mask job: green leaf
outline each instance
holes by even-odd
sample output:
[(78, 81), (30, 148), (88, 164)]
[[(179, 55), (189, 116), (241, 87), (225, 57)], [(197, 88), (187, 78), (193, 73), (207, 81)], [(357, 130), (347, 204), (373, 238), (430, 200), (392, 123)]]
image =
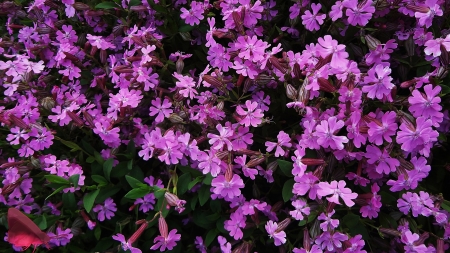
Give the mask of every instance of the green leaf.
[(138, 180), (130, 176), (126, 175), (125, 177), (127, 181), (132, 188), (138, 188), (141, 186), (139, 185), (143, 185), (141, 184), (143, 183)]
[(192, 30), (193, 30), (194, 26), (186, 25), (181, 25), (179, 28), (179, 32), (188, 32)]
[(294, 195), (292, 190), (295, 182), (293, 178), (290, 179), (284, 183), (282, 191), (282, 195), (284, 202), (286, 202), (290, 200), (293, 196)]
[(293, 177), (292, 172), (293, 167), (293, 163), (291, 162), (279, 159), (277, 162), (281, 170), (285, 175), (289, 177)]
[(103, 170), (105, 177), (108, 181), (110, 181), (110, 177), (113, 166), (113, 158), (110, 158), (104, 162), (103, 166)]
[(80, 174), (76, 174), (72, 175), (69, 179), (69, 182), (75, 187), (73, 188), (77, 188), (78, 187), (79, 177), (80, 179)]
[(178, 179), (177, 189), (177, 193), (178, 195), (182, 195), (188, 190), (188, 186), (191, 180), (191, 178), (190, 174), (182, 174)]
[(101, 227), (99, 226), (97, 226), (94, 231), (94, 235), (97, 241), (100, 240), (101, 236)]
[(203, 180), (203, 183), (206, 185), (211, 185), (212, 179), (213, 181), (213, 176), (211, 174), (207, 174)]
[(449, 212), (450, 212), (450, 206), (445, 203), (441, 203), (441, 207), (445, 210)]
[(117, 8), (119, 7), (116, 3), (112, 2), (104, 2), (97, 4), (95, 7), (95, 9), (108, 9)]
[(197, 177), (192, 181), (188, 184), (188, 190), (191, 190), (195, 185), (203, 180), (203, 176), (198, 176), (200, 177)]
[(48, 225), (47, 224), (46, 216), (44, 215), (40, 215), (42, 216), (39, 216), (35, 219), (33, 220), (41, 230), (43, 230), (47, 229)]
[(108, 182), (103, 176), (99, 175), (92, 175), (91, 177), (93, 181), (94, 181), (100, 185), (98, 186), (104, 186), (108, 184)]
[(44, 178), (45, 178), (51, 183), (63, 184), (70, 185), (69, 179), (68, 181), (67, 179), (54, 175), (45, 175)]
[(141, 1), (139, 0), (130, 0), (129, 5), (130, 6), (136, 6), (141, 4)]
[(66, 209), (71, 210), (76, 210), (77, 206), (75, 197), (74, 193), (70, 192), (66, 193), (63, 193), (62, 198), (63, 204)]
[(214, 240), (217, 236), (219, 232), (217, 229), (214, 229), (210, 230), (207, 234), (205, 238), (205, 246), (208, 247)]
[(94, 204), (95, 200), (98, 195), (100, 191), (100, 189), (96, 189), (95, 191), (87, 193), (84, 197), (83, 199), (83, 203), (84, 207), (88, 213), (90, 212)]
[(69, 141), (64, 140), (58, 137), (55, 137), (55, 139), (60, 141), (63, 144), (68, 147), (72, 149), (71, 152), (77, 151), (79, 150), (83, 151), (76, 143)]
[(123, 197), (130, 199), (137, 199), (143, 197), (149, 193), (152, 192), (148, 189), (140, 188), (136, 188), (131, 190)]
[(51, 193), (50, 195), (45, 198), (45, 200), (49, 199), (50, 197), (58, 193), (64, 189), (68, 188), (71, 186), (69, 185), (64, 185), (62, 186), (61, 186)]
[(210, 198), (211, 193), (210, 192), (210, 187), (209, 187), (205, 185), (201, 187), (198, 193), (199, 198), (199, 202), (202, 207)]

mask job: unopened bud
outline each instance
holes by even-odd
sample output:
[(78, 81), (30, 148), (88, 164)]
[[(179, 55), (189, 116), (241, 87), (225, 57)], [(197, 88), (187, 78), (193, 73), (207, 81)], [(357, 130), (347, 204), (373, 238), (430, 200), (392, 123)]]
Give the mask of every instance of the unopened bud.
[(108, 55), (106, 50), (102, 49), (100, 51), (100, 62), (103, 64), (107, 63), (107, 61)]
[(291, 218), (287, 218), (285, 219), (279, 223), (278, 224), (276, 231), (276, 232), (280, 232), (286, 229), (287, 227), (291, 222)]
[(376, 50), (374, 49), (378, 48), (376, 47), (382, 43), (377, 39), (373, 37), (370, 35), (366, 35), (364, 36), (367, 46), (368, 46), (370, 50)]
[(249, 161), (245, 166), (251, 168), (252, 168), (263, 163), (264, 162), (266, 158), (263, 156), (255, 158), (254, 158)]
[(290, 99), (294, 100), (296, 99), (298, 94), (297, 93), (297, 89), (293, 86), (291, 84), (287, 84), (286, 87), (286, 96)]
[(165, 238), (168, 238), (168, 227), (166, 222), (163, 216), (162, 217), (162, 213), (161, 212), (159, 217), (158, 224), (158, 225), (160, 233), (161, 236)]
[(180, 36), (182, 37), (183, 41), (187, 41), (188, 42), (192, 41), (192, 38), (190, 33), (188, 32), (179, 32)]
[(331, 93), (336, 92), (336, 88), (326, 79), (321, 77), (320, 76), (317, 80), (319, 84), (320, 90)]
[(148, 226), (148, 222), (143, 222), (145, 223), (142, 223), (138, 229), (133, 234), (129, 239), (128, 242), (130, 244), (134, 243), (142, 234), (144, 231)]
[(400, 237), (402, 233), (397, 230), (389, 228), (384, 228), (380, 227), (379, 230), (380, 232), (384, 234), (393, 236), (398, 237)]
[(43, 108), (49, 111), (54, 108), (55, 104), (55, 100), (54, 102), (53, 98), (49, 97), (45, 97), (41, 99), (40, 104)]
[(184, 64), (185, 66), (184, 62), (181, 57), (176, 61), (176, 70), (178, 74), (181, 74), (184, 68)]
[(145, 6), (143, 5), (137, 5), (135, 6), (131, 6), (130, 9), (131, 11), (140, 12), (146, 11), (149, 9)]
[(182, 123), (184, 122), (183, 118), (182, 118), (178, 115), (176, 113), (172, 113), (172, 115), (171, 113), (168, 119), (173, 123), (177, 123), (175, 124)]
[(90, 10), (90, 6), (84, 3), (80, 2), (76, 2), (71, 6), (75, 7), (73, 8), (79, 11), (83, 11)]
[(273, 80), (274, 80), (273, 78), (269, 76), (264, 74), (261, 74), (257, 76), (255, 80), (258, 85), (266, 85), (272, 81)]

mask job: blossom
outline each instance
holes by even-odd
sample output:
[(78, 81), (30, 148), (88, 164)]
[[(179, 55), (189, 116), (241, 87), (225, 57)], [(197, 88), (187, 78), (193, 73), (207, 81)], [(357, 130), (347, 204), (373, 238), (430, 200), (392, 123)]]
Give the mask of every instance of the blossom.
[(276, 143), (268, 141), (265, 142), (266, 150), (267, 152), (271, 152), (276, 146), (276, 150), (275, 155), (276, 157), (283, 156), (285, 153), (284, 149), (281, 147), (285, 147), (290, 148), (292, 145), (290, 136), (283, 131), (280, 131), (277, 136), (278, 142)]
[(230, 216), (230, 220), (226, 220), (224, 223), (224, 227), (235, 240), (238, 240), (243, 238), (243, 233), (241, 229), (242, 229), (246, 226), (245, 220), (245, 216), (241, 214), (243, 213), (237, 212), (233, 212)]
[(304, 215), (307, 215), (306, 216), (310, 214), (310, 207), (307, 206), (307, 202), (306, 201), (302, 199), (299, 199), (292, 202), (292, 204), (295, 209), (294, 211), (290, 211), (289, 213), (294, 219), (299, 220), (303, 220), (304, 218), (303, 214)]
[(348, 236), (339, 232), (332, 232), (326, 231), (316, 238), (315, 243), (319, 245), (321, 245), (322, 250), (326, 249), (329, 251), (333, 252), (337, 252), (339, 250), (336, 250), (342, 248), (342, 241), (348, 240)]
[(325, 148), (329, 147), (333, 149), (342, 150), (344, 147), (344, 143), (347, 143), (349, 141), (347, 137), (343, 136), (336, 136), (337, 132), (344, 126), (344, 122), (342, 120), (338, 120), (333, 115), (326, 120), (322, 120), (316, 127), (316, 132), (313, 134), (318, 138), (317, 143)]
[(362, 91), (367, 93), (367, 96), (372, 99), (376, 98), (381, 100), (385, 96), (389, 95), (391, 91), (395, 86), (392, 82), (392, 77), (390, 77), (391, 71), (389, 67), (379, 64), (369, 70), (366, 77), (364, 77), (364, 82), (366, 85), (362, 87)]
[(304, 15), (301, 16), (302, 22), (302, 24), (310, 31), (320, 30), (320, 25), (322, 25), (326, 16), (325, 14), (319, 14), (319, 12), (321, 8), (322, 7), (320, 3), (316, 4), (312, 3), (311, 5), (312, 13), (308, 10), (306, 10)]
[(200, 24), (200, 20), (204, 20), (203, 11), (204, 13), (203, 4), (200, 2), (192, 1), (191, 4), (191, 9), (189, 10), (183, 7), (180, 9), (182, 13), (181, 13), (180, 17), (188, 24), (192, 26)]
[(424, 87), (425, 94), (420, 92), (417, 90), (413, 90), (412, 96), (408, 98), (408, 102), (412, 105), (409, 107), (409, 111), (413, 114), (414, 117), (418, 117), (423, 116), (427, 119), (431, 119), (435, 127), (438, 127), (440, 122), (442, 122), (443, 118), (443, 113), (441, 112), (442, 108), (440, 104), (441, 98), (438, 96), (441, 90), (440, 86), (433, 87), (433, 85), (429, 84)]
[(352, 200), (356, 198), (358, 194), (352, 192), (349, 188), (345, 188), (346, 182), (342, 180), (338, 182), (335, 180), (330, 183), (326, 182), (320, 182), (319, 185), (320, 188), (317, 190), (317, 194), (321, 196), (326, 196), (332, 194), (332, 196), (328, 197), (327, 198), (328, 201), (338, 204), (340, 204), (339, 199), (338, 200), (339, 196), (343, 201), (344, 199), (345, 204), (350, 207), (354, 205), (355, 204)]
[(321, 50), (319, 51), (322, 58), (326, 58), (328, 55), (332, 55), (330, 66), (334, 68), (343, 68), (343, 66), (347, 66), (348, 62), (347, 58), (348, 54), (345, 50), (345, 45), (340, 44), (329, 35), (325, 35), (322, 39), (322, 37), (318, 39), (318, 42), (321, 48)]
[(99, 213), (97, 214), (98, 216), (97, 217), (99, 221), (103, 221), (106, 219), (111, 219), (115, 214), (113, 213), (117, 211), (116, 205), (113, 200), (112, 198), (107, 198), (104, 203), (103, 205), (99, 204), (98, 204), (92, 209), (93, 211)]
[(266, 230), (269, 235), (269, 237), (274, 239), (274, 242), (275, 246), (279, 246), (285, 243), (286, 243), (286, 233), (283, 231), (278, 231), (278, 224), (275, 222), (271, 220), (270, 220), (266, 223), (265, 228)]
[(372, 6), (372, 1), (365, 1), (363, 5), (359, 5), (358, 0), (349, 0), (347, 1), (343, 1), (343, 6), (347, 8), (346, 12), (347, 18), (348, 16), (348, 21), (351, 25), (355, 26), (357, 25), (364, 26), (368, 23), (372, 16), (372, 15), (375, 11), (375, 7)]
[(125, 251), (130, 250), (131, 252), (132, 253), (139, 253), (143, 252), (139, 249), (132, 246), (130, 242), (126, 241), (125, 236), (119, 233), (117, 234), (112, 236), (113, 239), (120, 242), (121, 244), (122, 249)]
[(420, 11), (415, 12), (415, 17), (419, 19), (419, 25), (422, 26), (426, 26), (426, 28), (429, 28), (432, 24), (432, 22), (435, 16), (442, 16), (443, 12), (439, 5), (437, 0), (427, 0), (425, 1), (425, 5), (429, 11), (425, 12), (418, 12)]
[(157, 123), (163, 122), (164, 118), (168, 118), (173, 111), (171, 108), (172, 104), (166, 97), (163, 101), (158, 97), (151, 101), (152, 106), (150, 106), (149, 111), (150, 111), (149, 116), (153, 116), (157, 115), (155, 119)]
[(213, 146), (211, 147), (217, 150), (221, 150), (226, 144), (226, 146), (228, 150), (229, 151), (233, 150), (233, 146), (230, 140), (229, 139), (232, 135), (233, 137), (233, 132), (230, 128), (222, 126), (223, 125), (219, 124), (215, 128), (219, 131), (219, 135), (208, 133), (206, 137), (210, 138), (209, 143)]
[(243, 181), (238, 175), (234, 174), (231, 180), (227, 180), (227, 179), (224, 175), (220, 175), (213, 179), (211, 183), (212, 189), (212, 191), (216, 194), (218, 194), (225, 198), (226, 197), (230, 198), (231, 199), (241, 194), (240, 188), (244, 188), (244, 186), (245, 186)]
[(193, 99), (195, 94), (196, 96), (198, 93), (196, 89), (193, 88), (197, 85), (196, 84), (192, 77), (182, 75), (175, 72), (174, 74), (173, 72), (173, 76), (179, 80), (176, 82), (176, 86), (180, 89), (179, 92), (183, 97)]
[(161, 235), (157, 236), (154, 240), (154, 245), (149, 249), (154, 250), (160, 249), (158, 250), (163, 251), (167, 250), (165, 249), (171, 250), (175, 247), (177, 243), (175, 243), (181, 239), (181, 235), (177, 233), (177, 229), (173, 229), (165, 236)]
[(258, 103), (247, 100), (245, 103), (245, 107), (247, 110), (246, 112), (243, 107), (239, 104), (236, 108), (236, 113), (244, 117), (238, 122), (248, 128), (251, 124), (251, 126), (256, 127), (262, 122), (262, 118), (264, 115), (261, 109), (257, 109)]
[(322, 220), (325, 221), (320, 224), (320, 228), (324, 231), (331, 231), (338, 227), (339, 225), (339, 220), (337, 219), (332, 219), (331, 217), (334, 215), (335, 211), (334, 209), (332, 212), (328, 213), (322, 213), (318, 216), (318, 220)]
[(73, 235), (70, 228), (68, 228), (64, 230), (60, 227), (57, 227), (56, 230), (56, 234), (49, 232), (48, 234), (51, 239), (50, 240), (50, 244), (52, 244), (56, 246), (64, 246), (68, 244), (73, 236)]
[(365, 155), (368, 160), (366, 161), (370, 164), (375, 164), (376, 166), (376, 171), (381, 174), (381, 173), (388, 174), (391, 172), (395, 172), (397, 167), (401, 164), (400, 163), (397, 159), (393, 158), (391, 158), (388, 152), (384, 148), (382, 151), (377, 147), (373, 145), (369, 145), (366, 149), (366, 153)]

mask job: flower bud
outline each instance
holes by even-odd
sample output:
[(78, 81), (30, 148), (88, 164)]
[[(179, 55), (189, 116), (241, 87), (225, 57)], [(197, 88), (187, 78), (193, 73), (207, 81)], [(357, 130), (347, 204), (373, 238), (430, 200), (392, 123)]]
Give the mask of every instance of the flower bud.
[(142, 223), (138, 229), (133, 234), (129, 239), (128, 242), (130, 244), (134, 243), (142, 234), (144, 231), (148, 226), (148, 222), (143, 222), (145, 223)]
[(278, 162), (276, 161), (272, 161), (274, 162), (270, 162), (267, 166), (267, 170), (269, 170), (275, 172), (278, 167)]
[(307, 228), (305, 227), (303, 231), (303, 248), (308, 252), (310, 251), (311, 247), (311, 240), (309, 232)]
[(319, 84), (320, 90), (331, 93), (336, 92), (336, 88), (326, 79), (321, 77), (320, 76), (317, 80)]
[(259, 157), (253, 158), (244, 166), (251, 168), (252, 168), (263, 163), (265, 160), (266, 159), (265, 156), (261, 156)]
[(443, 239), (439, 238), (438, 240), (437, 238), (436, 253), (443, 253), (445, 252), (444, 243)]
[(89, 10), (85, 12), (85, 14), (86, 16), (95, 17), (103, 16), (104, 15), (104, 11), (100, 10)]
[(378, 48), (376, 47), (382, 43), (377, 39), (373, 37), (370, 35), (366, 35), (364, 36), (367, 46), (368, 46), (370, 50), (376, 50), (374, 49)]
[(171, 113), (168, 119), (173, 123), (177, 123), (176, 124), (182, 123), (184, 122), (183, 118), (182, 118), (178, 115), (176, 113), (172, 113), (172, 115)]
[(287, 227), (291, 222), (291, 218), (287, 218), (285, 219), (279, 223), (278, 224), (276, 231), (276, 232), (280, 232), (286, 229)]
[(271, 56), (269, 60), (270, 63), (281, 72), (284, 74), (288, 73), (287, 72), (287, 67), (283, 66), (283, 65), (280, 61), (279, 59), (274, 56)]
[(425, 6), (417, 6), (412, 4), (408, 4), (407, 3), (406, 8), (411, 10), (415, 12), (426, 13), (428, 13), (430, 10), (431, 9)]
[(135, 5), (137, 6), (132, 6), (130, 7), (130, 11), (139, 12), (147, 11), (149, 9), (146, 6), (142, 5)]
[(270, 81), (274, 80), (273, 78), (267, 75), (263, 74), (259, 74), (256, 78), (255, 80), (258, 85), (266, 85), (271, 82)]
[(43, 34), (41, 35), (47, 34), (54, 33), (54, 31), (51, 27), (45, 26), (47, 27), (40, 27), (36, 28), (36, 32), (38, 32), (38, 34)]
[(43, 108), (49, 111), (53, 108), (54, 108), (55, 104), (55, 100), (54, 102), (53, 98), (49, 97), (45, 97), (41, 99), (40, 104)]
[(163, 216), (162, 217), (162, 213), (161, 212), (159, 218), (158, 222), (158, 226), (160, 233), (161, 236), (165, 238), (169, 237), (168, 236), (168, 227), (166, 222)]
[(103, 64), (107, 63), (107, 61), (108, 55), (106, 50), (102, 49), (100, 51), (100, 62)]
[(190, 33), (188, 32), (179, 32), (180, 36), (182, 37), (183, 41), (187, 41), (188, 42), (192, 41), (192, 38)]
[(275, 212), (279, 211), (284, 204), (284, 202), (283, 201), (279, 201), (277, 202), (272, 206), (271, 211), (277, 213)]
[(287, 97), (293, 100), (295, 100), (296, 99), (298, 94), (297, 93), (297, 89), (293, 86), (291, 84), (287, 84), (286, 87), (286, 93)]
[(85, 222), (86, 223), (82, 217), (79, 217), (75, 218), (75, 219), (72, 224), (72, 228), (76, 227), (80, 227), (84, 226)]
[(81, 2), (76, 2), (71, 6), (75, 7), (73, 8), (79, 11), (83, 11), (90, 10), (90, 6)]

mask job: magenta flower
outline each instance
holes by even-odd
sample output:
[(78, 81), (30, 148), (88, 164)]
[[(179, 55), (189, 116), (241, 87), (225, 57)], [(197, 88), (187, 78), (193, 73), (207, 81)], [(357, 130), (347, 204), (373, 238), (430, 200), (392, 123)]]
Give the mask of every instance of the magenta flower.
[(332, 55), (332, 60), (331, 58), (330, 66), (334, 68), (342, 68), (343, 66), (347, 66), (348, 62), (347, 58), (348, 54), (345, 50), (345, 45), (340, 44), (329, 35), (326, 35), (322, 38), (318, 38), (318, 42), (322, 50), (319, 51), (322, 58), (324, 58), (328, 56), (328, 55)]
[(118, 234), (112, 236), (113, 239), (120, 242), (121, 244), (122, 249), (125, 251), (130, 250), (131, 252), (132, 253), (139, 253), (143, 252), (139, 249), (134, 247), (125, 239), (124, 235), (118, 233)]
[(339, 220), (337, 219), (332, 219), (331, 217), (334, 215), (335, 211), (336, 210), (334, 210), (329, 213), (322, 213), (318, 216), (318, 220), (320, 220), (325, 221), (320, 224), (320, 228), (324, 231), (332, 231), (339, 226)]
[(426, 142), (428, 142), (436, 138), (438, 136), (434, 136), (434, 132), (431, 127), (432, 127), (432, 122), (429, 118), (428, 120), (424, 117), (420, 117), (416, 119), (416, 126), (409, 124), (402, 123), (400, 126), (400, 130), (397, 134), (397, 143), (402, 144), (401, 147), (405, 152), (410, 152), (419, 148)]
[(415, 243), (420, 240), (419, 239), (419, 235), (408, 230), (403, 233), (402, 234), (401, 238), (401, 242), (405, 244), (404, 248), (405, 252), (410, 253), (416, 252), (419, 253), (423, 253), (430, 252), (427, 248), (423, 243)]
[(64, 246), (68, 244), (73, 236), (73, 235), (70, 228), (68, 228), (64, 230), (58, 226), (56, 229), (56, 234), (55, 234), (51, 232), (48, 233), (49, 237), (51, 237), (50, 244), (54, 245), (55, 246)]
[(341, 204), (339, 201), (339, 197), (343, 200), (348, 207), (352, 207), (355, 203), (351, 200), (355, 199), (359, 195), (356, 193), (352, 193), (352, 192), (349, 188), (345, 188), (346, 182), (342, 180), (338, 182), (335, 180), (330, 183), (326, 182), (320, 182), (319, 185), (320, 188), (316, 191), (319, 196), (326, 196), (331, 194), (333, 196), (327, 197), (328, 202), (329, 201), (337, 204)]
[(425, 2), (425, 6), (429, 8), (427, 12), (415, 12), (415, 17), (419, 19), (419, 25), (428, 28), (432, 25), (432, 22), (435, 16), (442, 16), (443, 12), (439, 5), (437, 0), (426, 0)]
[(295, 209), (294, 211), (290, 211), (289, 213), (294, 219), (298, 220), (302, 220), (304, 219), (304, 215), (306, 216), (310, 214), (310, 207), (307, 206), (307, 202), (303, 199), (299, 199), (292, 202), (292, 204)]
[(159, 250), (161, 251), (165, 251), (166, 249), (171, 250), (175, 247), (177, 243), (175, 243), (181, 239), (181, 235), (176, 233), (178, 229), (172, 229), (165, 237), (161, 235), (157, 236), (154, 240), (154, 245), (149, 249), (154, 250), (160, 249)]
[(243, 238), (243, 234), (242, 229), (246, 226), (245, 217), (242, 213), (238, 212), (233, 212), (230, 216), (230, 220), (226, 220), (224, 223), (224, 227), (235, 240), (238, 240)]
[(339, 232), (331, 232), (325, 231), (327, 232), (324, 232), (316, 238), (315, 243), (321, 246), (322, 250), (326, 249), (331, 252), (338, 252), (338, 249), (342, 248), (342, 242), (348, 239), (348, 236)]
[(235, 173), (229, 182), (225, 177), (224, 175), (220, 175), (213, 179), (211, 183), (212, 189), (212, 191), (216, 194), (220, 195), (225, 198), (228, 197), (229, 199), (233, 199), (235, 197), (240, 195), (241, 193), (240, 188), (244, 188), (244, 185), (245, 187), (243, 180), (237, 175)]
[(395, 158), (391, 158), (389, 153), (388, 153), (386, 149), (381, 150), (377, 147), (372, 145), (368, 145), (370, 146), (367, 146), (365, 156), (368, 160), (367, 159), (368, 164), (374, 164), (376, 167), (376, 171), (380, 174), (385, 173), (383, 174), (388, 174), (391, 172), (395, 172), (397, 167), (400, 166), (400, 162), (396, 159)]
[(269, 237), (274, 239), (274, 242), (275, 246), (279, 246), (286, 243), (286, 233), (283, 231), (278, 231), (278, 224), (275, 222), (271, 220), (270, 220), (266, 223), (265, 228), (266, 230), (269, 235)]
[(302, 22), (302, 23), (305, 27), (307, 29), (310, 31), (316, 31), (320, 29), (320, 25), (322, 25), (324, 21), (322, 21), (326, 18), (326, 14), (319, 14), (319, 12), (321, 8), (322, 7), (320, 3), (316, 4), (312, 3), (311, 5), (312, 13), (308, 10), (306, 10), (304, 15), (301, 16)]
[(210, 137), (209, 144), (211, 144), (213, 149), (220, 150), (226, 145), (226, 146), (228, 150), (229, 151), (233, 150), (233, 146), (229, 138), (233, 136), (233, 131), (228, 127), (224, 127), (220, 124), (218, 124), (215, 128), (219, 131), (219, 135), (208, 133), (207, 136), (209, 139)]
[(433, 123), (433, 126), (438, 127), (440, 122), (442, 122), (443, 118), (443, 113), (441, 112), (442, 108), (440, 104), (441, 98), (438, 96), (441, 90), (440, 86), (433, 87), (433, 85), (429, 84), (424, 87), (425, 94), (415, 90), (412, 92), (412, 96), (408, 98), (408, 102), (412, 105), (409, 107), (409, 111), (413, 114), (414, 117), (418, 117), (422, 116), (429, 120), (430, 118)]
[(98, 216), (97, 217), (99, 221), (103, 221), (106, 219), (111, 219), (115, 214), (113, 213), (117, 211), (116, 205), (113, 200), (112, 198), (107, 198), (104, 203), (103, 205), (99, 204), (98, 204), (92, 209), (93, 211), (99, 213), (97, 214)]
[(258, 36), (253, 36), (249, 37), (245, 36), (240, 36), (236, 41), (234, 44), (234, 49), (241, 51), (239, 52), (238, 56), (243, 59), (252, 60), (250, 61), (256, 62), (260, 61), (264, 59), (265, 51), (268, 47), (268, 43), (261, 40), (256, 37)]
[(182, 13), (181, 13), (180, 17), (184, 20), (186, 24), (188, 24), (192, 26), (196, 24), (200, 24), (200, 20), (204, 20), (203, 11), (204, 13), (203, 4), (200, 2), (192, 1), (191, 4), (191, 9), (189, 10), (183, 7), (180, 9)]
[(364, 77), (364, 82), (366, 85), (362, 87), (362, 91), (367, 93), (367, 97), (372, 99), (376, 98), (381, 100), (385, 96), (390, 95), (391, 91), (395, 86), (392, 82), (393, 77), (390, 77), (391, 71), (389, 67), (379, 64), (369, 70), (366, 77)]
[(398, 127), (396, 123), (396, 113), (392, 111), (389, 111), (385, 113), (380, 112), (378, 118), (381, 116), (381, 122), (379, 119), (375, 119), (366, 125), (369, 127), (368, 132), (369, 138), (368, 136), (369, 141), (377, 145), (381, 145), (383, 143), (383, 139), (388, 142), (392, 142), (391, 136), (395, 134)]
[(349, 0), (347, 1), (343, 1), (343, 6), (347, 8), (346, 13), (348, 17), (348, 21), (351, 25), (355, 26), (357, 25), (364, 26), (368, 23), (372, 16), (372, 15), (375, 11), (375, 7), (372, 6), (372, 1), (368, 1), (362, 2), (364, 3), (360, 5), (357, 0)]
[(178, 79), (178, 82), (176, 82), (176, 87), (180, 88), (179, 93), (184, 96), (182, 97), (193, 99), (195, 95), (199, 94), (198, 93), (196, 89), (193, 87), (197, 86), (192, 77), (182, 75), (175, 72), (174, 74), (173, 72), (173, 76)]
[(316, 199), (317, 192), (320, 188), (318, 184), (315, 183), (318, 181), (318, 178), (311, 173), (306, 173), (302, 176), (295, 176), (294, 178), (295, 182), (293, 188), (293, 193), (302, 196), (306, 194), (309, 190), (309, 194), (308, 196), (311, 200)]
[(278, 135), (277, 136), (278, 142), (276, 143), (268, 141), (265, 142), (266, 150), (267, 152), (271, 152), (276, 146), (275, 157), (284, 156), (285, 152), (286, 151), (282, 148), (284, 147), (288, 148), (292, 147), (291, 138), (290, 136), (283, 131), (280, 131)]
[(262, 118), (264, 115), (261, 109), (257, 109), (258, 105), (258, 103), (247, 100), (245, 104), (247, 111), (245, 111), (241, 105), (238, 105), (236, 109), (236, 113), (243, 117), (243, 118), (238, 122), (246, 127), (250, 126), (256, 127), (262, 122)]
[(174, 111), (171, 109), (172, 103), (167, 99), (165, 97), (163, 101), (158, 97), (154, 99), (156, 100), (152, 100), (151, 104), (152, 104), (149, 109), (150, 111), (149, 116), (153, 116), (157, 115), (155, 119), (157, 123), (163, 122), (164, 118), (166, 118), (170, 116), (170, 114)]
[(349, 141), (347, 137), (343, 136), (335, 136), (344, 125), (344, 123), (342, 120), (338, 120), (333, 116), (328, 118), (328, 120), (322, 120), (316, 127), (316, 132), (313, 134), (318, 138), (317, 143), (325, 148), (329, 147), (332, 149), (342, 150), (344, 147), (344, 143), (347, 143)]

